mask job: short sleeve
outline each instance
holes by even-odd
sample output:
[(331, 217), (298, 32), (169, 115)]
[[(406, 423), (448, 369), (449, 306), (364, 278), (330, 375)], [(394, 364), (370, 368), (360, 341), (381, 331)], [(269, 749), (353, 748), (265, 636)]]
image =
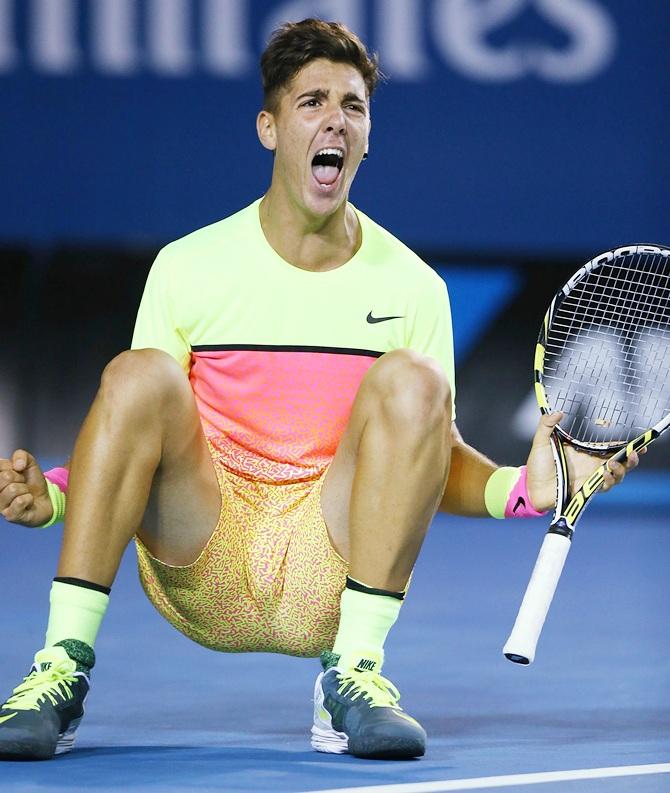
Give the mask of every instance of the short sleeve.
[(452, 398), (452, 417), (456, 416), (455, 405), (456, 387), (453, 334), (450, 304), (446, 283), (435, 273), (430, 283), (430, 288), (425, 290), (419, 298), (408, 347), (435, 359), (441, 364), (447, 376), (451, 388)]
[(131, 347), (133, 349), (155, 348), (167, 352), (188, 372), (190, 364), (191, 352), (189, 344), (180, 328), (179, 320), (176, 314), (173, 296), (175, 287), (173, 283), (169, 257), (164, 248), (157, 257), (149, 273), (138, 312)]

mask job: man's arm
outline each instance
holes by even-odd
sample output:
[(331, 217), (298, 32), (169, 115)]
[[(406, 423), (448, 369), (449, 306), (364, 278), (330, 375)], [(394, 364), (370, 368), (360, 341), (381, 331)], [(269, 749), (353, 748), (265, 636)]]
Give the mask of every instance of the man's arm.
[(486, 483), (491, 475), (497, 468), (496, 464), (472, 447), (465, 443), (455, 423), (451, 424), (451, 445), (452, 451), (450, 472), (445, 491), (438, 509), (442, 512), (466, 516), (490, 516), (485, 507), (484, 494)]
[[(172, 295), (174, 291), (171, 281), (170, 262), (167, 252), (163, 249), (152, 266), (144, 291), (136, 322), (132, 346), (137, 349), (146, 348), (162, 349), (171, 355), (187, 370), (191, 350), (179, 330), (173, 306)], [(7, 521), (30, 527), (38, 527), (48, 522), (54, 514), (54, 508), (48, 493), (47, 484), (43, 471), (34, 456), (22, 449), (18, 449), (8, 458), (0, 458), (0, 513)], [(69, 470), (69, 460), (61, 465)]]
[[(488, 517), (484, 496), (487, 481), (498, 466), (464, 441), (456, 425), (452, 421), (451, 432), (452, 458), (448, 481), (438, 511), (459, 515), (477, 517)], [(561, 413), (541, 416), (527, 462), (529, 496), (533, 506), (540, 511), (552, 509), (555, 503), (556, 476), (550, 439), (554, 427), (560, 419)], [(602, 458), (579, 451), (566, 444), (565, 449), (573, 492), (580, 488), (588, 476), (602, 464)], [(623, 481), (626, 472), (635, 468), (639, 461), (638, 454), (632, 453), (625, 463), (611, 463), (601, 490), (606, 491)]]

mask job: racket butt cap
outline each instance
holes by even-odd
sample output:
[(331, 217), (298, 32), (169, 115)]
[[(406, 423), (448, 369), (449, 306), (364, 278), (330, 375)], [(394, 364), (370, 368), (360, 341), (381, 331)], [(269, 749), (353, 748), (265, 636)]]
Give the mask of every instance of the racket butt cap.
[(506, 652), (504, 654), (507, 659), (517, 664), (524, 665), (528, 665), (532, 662), (528, 657), (514, 653)]

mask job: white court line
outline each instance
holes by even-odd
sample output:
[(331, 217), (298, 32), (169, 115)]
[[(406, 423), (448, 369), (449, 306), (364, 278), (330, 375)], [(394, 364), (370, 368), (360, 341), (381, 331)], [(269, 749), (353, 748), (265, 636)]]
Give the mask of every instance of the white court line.
[(310, 791), (306, 793), (443, 793), (449, 791), (459, 791), (507, 787), (514, 785), (529, 785), (560, 781), (592, 779), (670, 773), (670, 763), (653, 764), (559, 771), (483, 777), (445, 781), (367, 786)]

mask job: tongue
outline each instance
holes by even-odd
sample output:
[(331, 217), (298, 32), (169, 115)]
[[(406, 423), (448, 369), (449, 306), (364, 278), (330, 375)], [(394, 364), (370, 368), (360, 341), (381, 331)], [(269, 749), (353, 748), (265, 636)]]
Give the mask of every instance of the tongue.
[(318, 165), (311, 168), (316, 179), (320, 184), (329, 185), (333, 184), (336, 180), (339, 174), (339, 169), (335, 166), (330, 166)]

